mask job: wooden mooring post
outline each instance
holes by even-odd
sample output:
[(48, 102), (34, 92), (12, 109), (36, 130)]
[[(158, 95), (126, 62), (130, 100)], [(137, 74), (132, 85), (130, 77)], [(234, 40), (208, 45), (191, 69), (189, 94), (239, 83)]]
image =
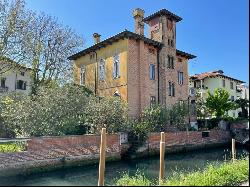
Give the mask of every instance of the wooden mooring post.
[(105, 163), (106, 147), (106, 128), (102, 128), (101, 137), (100, 152), (99, 168), (99, 173), (98, 186), (104, 186), (104, 181), (105, 167)]
[(234, 162), (236, 158), (236, 154), (235, 145), (235, 139), (232, 139), (232, 161)]
[(163, 132), (161, 132), (160, 148), (160, 163), (159, 178), (159, 185), (162, 185), (164, 179), (165, 173), (165, 164), (164, 160), (165, 152), (165, 133)]

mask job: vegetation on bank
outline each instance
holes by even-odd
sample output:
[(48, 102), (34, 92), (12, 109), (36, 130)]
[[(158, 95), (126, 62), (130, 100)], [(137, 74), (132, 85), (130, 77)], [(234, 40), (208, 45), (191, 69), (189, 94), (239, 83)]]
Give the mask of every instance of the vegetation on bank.
[(0, 153), (16, 152), (20, 152), (25, 150), (25, 144), (22, 142), (13, 142), (9, 143), (0, 143)]
[[(221, 166), (210, 165), (204, 170), (185, 174), (181, 174), (175, 175), (166, 180), (163, 184), (163, 186), (229, 186), (238, 185), (248, 180), (249, 176), (249, 158), (243, 158), (234, 162), (230, 161), (231, 162), (226, 162), (220, 165)], [(121, 178), (116, 181), (116, 185), (121, 186), (154, 186), (158, 185), (156, 181), (152, 181), (146, 178), (144, 174), (139, 172), (134, 176), (130, 176), (126, 173)]]

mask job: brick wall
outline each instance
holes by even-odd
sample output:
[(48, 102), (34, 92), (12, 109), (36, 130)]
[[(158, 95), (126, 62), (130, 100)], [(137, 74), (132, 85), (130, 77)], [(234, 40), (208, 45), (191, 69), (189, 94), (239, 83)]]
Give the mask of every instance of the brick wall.
[[(98, 163), (99, 159), (100, 135), (83, 135), (81, 136), (74, 136), (52, 137), (33, 138), (27, 141), (27, 150), (23, 152), (13, 153), (0, 153), (0, 176), (5, 174), (10, 175), (14, 175), (19, 174), (23, 172), (33, 172), (33, 170), (48, 170), (61, 167), (85, 165), (92, 163)], [(115, 160), (120, 159), (121, 155), (120, 140), (118, 134), (107, 134), (107, 142), (106, 161), (111, 160)]]
[[(193, 145), (193, 148), (207, 145), (224, 144), (229, 143), (231, 139), (230, 133), (229, 131), (217, 130), (211, 130), (209, 133), (209, 137), (202, 137), (202, 132), (200, 131), (192, 131), (188, 133), (184, 131), (178, 132), (165, 133), (166, 147), (170, 147), (174, 149), (175, 147), (179, 147), (186, 148), (191, 146), (192, 147)], [(160, 133), (151, 133), (149, 136), (148, 143), (149, 151), (155, 150), (159, 149)]]

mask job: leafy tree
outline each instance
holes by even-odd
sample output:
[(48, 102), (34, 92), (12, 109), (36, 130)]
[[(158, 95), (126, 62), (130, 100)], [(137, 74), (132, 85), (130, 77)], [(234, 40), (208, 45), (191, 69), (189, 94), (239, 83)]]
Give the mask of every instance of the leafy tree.
[(242, 113), (241, 111), (242, 116), (240, 117), (244, 117), (247, 118), (248, 116), (248, 112), (247, 107), (249, 107), (249, 100), (241, 98), (240, 98), (235, 101), (235, 102), (240, 109), (241, 107)]
[(211, 113), (208, 108), (207, 108), (205, 103), (205, 99), (200, 96), (202, 95), (198, 92), (196, 92), (196, 106), (197, 118), (200, 119), (204, 119), (209, 116), (210, 112)]
[(26, 27), (28, 26), (29, 17), (24, 8), (25, 4), (23, 0), (16, 0), (10, 1), (4, 0), (0, 0), (0, 63), (1, 61), (0, 68), (0, 75), (6, 73), (12, 69), (18, 67), (27, 57), (23, 54), (26, 54), (21, 45), (27, 33)]
[(230, 100), (230, 95), (226, 90), (222, 89), (215, 89), (214, 93), (213, 94), (208, 91), (208, 97), (206, 98), (206, 102), (205, 104), (207, 108), (211, 110), (211, 111), (216, 117), (217, 118), (221, 118), (227, 111), (232, 110), (236, 108), (235, 104)]
[[(40, 88), (37, 95), (30, 96), (13, 93), (13, 94), (6, 96), (2, 98), (1, 103), (2, 109), (1, 116), (4, 120), (4, 125), (10, 129), (14, 131), (17, 136), (33, 136), (62, 135), (69, 134), (84, 133), (84, 118), (83, 113), (87, 105), (89, 94), (84, 87), (77, 86), (73, 85), (66, 85), (62, 87), (54, 85), (54, 86)], [(76, 131), (77, 129), (82, 131), (78, 132)]]
[(124, 131), (127, 125), (124, 125), (127, 123), (128, 117), (127, 104), (118, 97), (108, 97), (100, 99), (101, 98), (96, 98), (92, 97), (88, 102), (88, 104), (84, 112), (85, 121), (85, 125), (87, 125), (88, 126), (91, 133), (99, 133), (103, 127), (107, 128), (108, 132), (115, 132)]

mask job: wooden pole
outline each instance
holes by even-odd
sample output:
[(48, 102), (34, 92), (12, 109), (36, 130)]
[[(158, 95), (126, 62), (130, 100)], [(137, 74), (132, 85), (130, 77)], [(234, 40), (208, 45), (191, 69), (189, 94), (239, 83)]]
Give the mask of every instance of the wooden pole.
[(99, 170), (99, 175), (98, 186), (104, 186), (104, 178), (105, 166), (105, 162), (106, 146), (106, 128), (102, 128), (101, 137), (100, 152)]
[(233, 163), (235, 160), (236, 155), (235, 146), (235, 139), (232, 139), (232, 157)]
[(165, 171), (165, 165), (164, 161), (165, 151), (165, 136), (164, 132), (161, 132), (161, 136), (160, 147), (160, 163), (159, 178), (159, 185), (161, 185), (164, 179)]

